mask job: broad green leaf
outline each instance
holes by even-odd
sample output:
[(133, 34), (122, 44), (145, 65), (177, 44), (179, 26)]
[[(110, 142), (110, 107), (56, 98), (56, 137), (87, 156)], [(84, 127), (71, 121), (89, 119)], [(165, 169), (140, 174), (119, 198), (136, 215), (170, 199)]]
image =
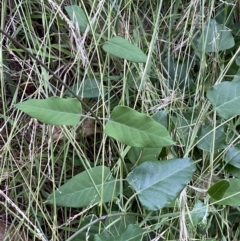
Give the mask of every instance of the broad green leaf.
[(221, 150), (225, 148), (225, 140), (226, 136), (225, 134), (224, 127), (222, 126), (219, 127), (214, 130), (212, 125), (206, 125), (201, 128), (198, 135), (198, 139), (200, 140), (197, 145), (198, 148), (202, 150), (204, 150), (210, 152), (213, 150)]
[(52, 97), (45, 99), (33, 99), (23, 102), (19, 103), (15, 105), (18, 109), (24, 112), (34, 118), (46, 124), (53, 125), (70, 125), (72, 126), (77, 125), (80, 120), (81, 112), (82, 111), (81, 104), (77, 99), (65, 99), (58, 97)]
[(129, 89), (138, 90), (141, 84), (141, 73), (139, 72), (134, 72), (132, 73), (133, 72), (129, 73), (129, 76), (125, 79), (127, 79), (127, 83), (126, 81), (127, 86)]
[(69, 5), (71, 6), (66, 6), (65, 9), (68, 15), (71, 20), (72, 21), (78, 25), (80, 31), (82, 32), (86, 30), (88, 23), (88, 22), (87, 18), (83, 10), (77, 5)]
[(230, 186), (230, 182), (227, 180), (219, 180), (210, 187), (207, 192), (213, 199), (218, 200), (222, 199), (222, 198), (229, 187)]
[(224, 26), (219, 24), (213, 19), (211, 21), (204, 26), (204, 29), (202, 34), (198, 41), (198, 50), (201, 52), (209, 53), (210, 52), (217, 52), (226, 50), (232, 48), (235, 44), (234, 39), (229, 29)]
[[(233, 77), (232, 82), (236, 82), (240, 81), (240, 68), (234, 75), (234, 79)], [(240, 60), (239, 63), (240, 64)], [(240, 65), (239, 65), (239, 66), (240, 66)]]
[(144, 63), (146, 62), (147, 58), (147, 57), (140, 48), (132, 44), (127, 40), (121, 37), (117, 36), (111, 39), (103, 45), (103, 50), (110, 54), (111, 54), (120, 58), (122, 58), (133, 62)]
[(240, 67), (240, 56), (239, 56), (237, 57), (236, 57), (235, 61), (238, 67), (239, 65)]
[(119, 236), (117, 236), (109, 238), (103, 237), (100, 235), (95, 235), (95, 241), (141, 241), (143, 236), (144, 230), (140, 228), (136, 225), (130, 224), (124, 232)]
[(224, 158), (224, 161), (229, 164), (238, 168), (240, 168), (240, 145), (235, 145), (237, 146), (231, 146), (227, 151)]
[[(70, 87), (73, 92), (77, 95), (82, 98), (91, 98), (98, 97), (100, 94), (100, 82), (94, 79), (86, 79), (81, 83), (77, 83), (75, 84)], [(66, 90), (65, 93), (66, 96), (68, 96), (72, 97), (72, 94), (68, 91), (70, 90)]]
[(152, 117), (153, 119), (162, 125), (167, 129), (168, 127), (169, 120), (168, 116), (168, 112), (164, 110), (163, 111), (159, 111), (155, 113)]
[[(128, 225), (136, 223), (136, 217), (132, 215), (125, 215), (120, 218), (118, 217), (120, 216), (111, 216), (107, 218), (104, 222), (104, 227), (105, 227), (102, 233), (101, 234), (102, 239), (103, 237), (107, 238), (116, 237), (124, 233)], [(115, 212), (111, 212), (112, 215)]]
[[(220, 201), (218, 199), (217, 204), (224, 205), (236, 206), (240, 206), (240, 179), (235, 178), (233, 179), (225, 179), (229, 181), (230, 185), (228, 189), (226, 191), (224, 195)], [(215, 203), (214, 199), (213, 200)]]
[(219, 5), (219, 6), (216, 12), (215, 19), (217, 22), (217, 23), (225, 26), (229, 29), (232, 29), (234, 25), (234, 6), (226, 3)]
[(237, 36), (240, 36), (240, 22), (238, 22), (234, 24), (232, 28), (232, 33)]
[(202, 201), (198, 200), (195, 204), (192, 211), (190, 212), (191, 216), (191, 220), (194, 227), (195, 227), (200, 224), (205, 224), (207, 221), (208, 210), (208, 206), (203, 203)]
[(158, 160), (158, 157), (161, 151), (161, 148), (147, 148), (131, 147), (131, 148), (128, 153), (128, 157), (131, 163), (135, 165), (138, 164), (138, 165), (146, 161), (152, 160), (150, 161), (157, 160)]
[(174, 143), (171, 139), (169, 134), (165, 127), (158, 123), (150, 117), (144, 114), (138, 112), (128, 107), (118, 106), (113, 109), (110, 119), (107, 123), (105, 127), (105, 133), (110, 136), (123, 143), (130, 146), (141, 147), (161, 147), (168, 146), (174, 144)]
[(192, 175), (195, 170), (195, 164), (191, 160), (187, 158), (181, 159), (175, 159), (163, 161), (151, 161), (145, 162), (140, 165), (133, 170), (127, 177), (128, 182), (136, 192), (141, 204), (149, 210), (157, 210), (162, 208), (169, 204), (178, 196), (181, 191), (187, 184), (191, 179)]
[(164, 64), (165, 70), (163, 71), (164, 75), (168, 80), (169, 86), (170, 84), (171, 89), (180, 89), (185, 91), (188, 90), (192, 90), (196, 87), (195, 86), (190, 69), (194, 67), (190, 64), (193, 64), (193, 61), (189, 60), (185, 61), (187, 62), (179, 63), (179, 60), (175, 60), (171, 57), (169, 57), (169, 58), (165, 60), (163, 64)]
[[(56, 205), (66, 207), (83, 207), (100, 202), (108, 202), (112, 200), (117, 194), (117, 187), (115, 179), (112, 176), (110, 170), (106, 167), (98, 166), (86, 171), (82, 172), (66, 182), (66, 183), (55, 190)], [(46, 202), (53, 205), (54, 199), (54, 195), (52, 192), (49, 196)]]
[(229, 164), (225, 165), (225, 168), (223, 169), (227, 170), (225, 171), (233, 175), (234, 177), (239, 178), (240, 178), (240, 168), (236, 168), (236, 167)]
[(240, 114), (240, 104), (239, 106), (240, 98), (240, 83), (239, 81), (235, 81), (233, 82), (223, 82), (219, 84), (212, 87), (207, 93), (207, 97), (213, 106), (214, 108), (220, 116), (226, 119), (228, 119)]

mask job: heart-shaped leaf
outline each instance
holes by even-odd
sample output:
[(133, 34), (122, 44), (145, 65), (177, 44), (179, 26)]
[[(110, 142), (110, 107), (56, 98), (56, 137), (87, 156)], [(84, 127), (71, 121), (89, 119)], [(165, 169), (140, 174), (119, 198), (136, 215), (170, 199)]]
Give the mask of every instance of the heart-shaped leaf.
[(216, 52), (223, 51), (227, 49), (232, 48), (235, 44), (234, 39), (231, 33), (227, 28), (222, 25), (218, 24), (214, 19), (212, 19), (209, 24), (205, 24), (204, 30), (198, 42), (198, 48), (201, 53), (203, 49), (205, 53), (212, 52)]
[(168, 146), (174, 144), (174, 143), (171, 139), (169, 134), (165, 127), (158, 123), (150, 117), (144, 114), (138, 112), (128, 107), (118, 106), (114, 108), (111, 114), (111, 118), (107, 123), (105, 127), (105, 133), (110, 136), (123, 143), (130, 146), (141, 147), (161, 147)]
[(46, 202), (50, 204), (54, 204), (54, 195), (55, 197), (56, 205), (66, 207), (83, 207), (100, 202), (107, 202), (112, 200), (117, 194), (118, 185), (116, 185), (116, 181), (112, 176), (110, 170), (106, 167), (98, 166), (86, 171), (82, 172), (74, 177), (68, 181), (63, 185), (56, 190), (54, 194), (53, 194), (50, 194)]
[(219, 84), (212, 87), (207, 93), (207, 97), (213, 106), (214, 108), (220, 116), (226, 119), (228, 119), (240, 114), (240, 104), (239, 106), (240, 98), (240, 83), (239, 81), (235, 81), (233, 82), (223, 82)]
[(230, 186), (230, 182), (227, 180), (219, 180), (219, 181), (213, 184), (208, 190), (209, 191), (207, 191), (210, 196), (216, 200), (218, 200), (222, 199), (222, 198), (229, 187)]
[(178, 196), (181, 191), (187, 184), (191, 179), (192, 175), (195, 170), (195, 165), (188, 157), (183, 159), (175, 159), (163, 161), (148, 161), (143, 163), (134, 169), (127, 177), (128, 182), (136, 192), (141, 203), (144, 206), (149, 210), (157, 210), (162, 208), (169, 204)]
[(125, 39), (121, 37), (117, 36), (111, 39), (106, 43), (103, 46), (103, 50), (115, 56), (134, 62), (145, 63), (147, 59), (147, 57), (143, 52), (142, 50)]
[(18, 109), (24, 112), (34, 118), (46, 124), (53, 125), (73, 125), (71, 126), (77, 125), (80, 119), (82, 109), (81, 104), (77, 99), (70, 98), (72, 99), (65, 99), (58, 97), (51, 97), (46, 99), (34, 99), (19, 103), (15, 105)]

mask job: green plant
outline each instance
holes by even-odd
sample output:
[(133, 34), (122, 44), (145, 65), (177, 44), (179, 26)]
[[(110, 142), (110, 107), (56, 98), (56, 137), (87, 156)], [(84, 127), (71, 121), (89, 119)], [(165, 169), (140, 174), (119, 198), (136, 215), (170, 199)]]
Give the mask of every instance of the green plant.
[[(10, 210), (11, 199), (17, 204), (22, 197), (23, 204), (28, 203), (24, 219), (34, 220), (27, 227), (32, 236), (45, 240), (157, 240), (163, 237), (167, 240), (238, 240), (239, 195), (239, 118), (240, 110), (238, 104), (240, 96), (239, 77), (239, 37), (237, 17), (238, 2), (210, 1), (206, 3), (182, 1), (139, 1), (80, 1), (62, 6), (53, 0), (41, 6), (43, 15), (39, 14), (39, 4), (24, 3), (21, 8), (36, 11), (35, 18), (27, 15), (19, 19), (25, 24), (19, 30), (26, 37), (12, 36), (0, 29), (3, 38), (10, 42), (1, 51), (1, 79), (2, 116), (4, 133), (2, 155), (1, 181), (12, 187), (7, 202), (1, 202), (5, 210)], [(24, 83), (15, 83), (7, 72), (9, 59), (16, 57), (24, 59), (26, 54), (31, 57), (32, 69), (37, 77), (31, 73), (23, 72)], [(34, 26), (38, 21), (47, 23), (43, 29), (43, 36), (37, 36), (42, 31), (35, 31)], [(9, 171), (14, 178), (3, 179)], [(20, 138), (20, 133), (29, 133), (27, 138)], [(2, 79), (6, 79), (9, 90), (4, 87)], [(14, 157), (20, 156), (23, 163)], [(11, 214), (19, 221), (18, 215)], [(72, 38), (72, 43), (68, 38), (69, 33)], [(54, 72), (58, 65), (60, 71)], [(34, 86), (33, 92), (29, 86)], [(234, 226), (232, 231), (229, 224)]]

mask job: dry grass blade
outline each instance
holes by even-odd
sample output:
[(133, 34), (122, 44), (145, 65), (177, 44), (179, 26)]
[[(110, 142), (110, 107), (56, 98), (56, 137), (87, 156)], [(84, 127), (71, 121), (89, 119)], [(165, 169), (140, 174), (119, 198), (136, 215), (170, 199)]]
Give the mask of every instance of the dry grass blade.
[(31, 241), (31, 239), (29, 239), (25, 231), (24, 230), (20, 230), (16, 229), (13, 225), (9, 226), (7, 226), (4, 222), (0, 221), (0, 241), (20, 241), (22, 240), (27, 241)]

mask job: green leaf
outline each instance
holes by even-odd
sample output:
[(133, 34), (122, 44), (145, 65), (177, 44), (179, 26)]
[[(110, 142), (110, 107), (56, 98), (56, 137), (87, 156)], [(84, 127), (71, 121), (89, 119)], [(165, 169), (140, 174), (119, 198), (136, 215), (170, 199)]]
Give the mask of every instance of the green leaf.
[(206, 53), (223, 51), (232, 48), (235, 44), (234, 39), (229, 29), (224, 26), (219, 24), (213, 19), (212, 19), (209, 24), (205, 24), (204, 30), (201, 36), (198, 41), (198, 49), (201, 53), (203, 51)]
[(215, 183), (209, 188), (207, 192), (213, 199), (218, 200), (222, 199), (222, 198), (229, 187), (230, 186), (230, 182), (227, 180), (219, 180), (219, 181)]
[(185, 62), (179, 64), (179, 60), (175, 60), (171, 57), (170, 57), (165, 60), (163, 64), (164, 64), (165, 69), (163, 72), (164, 76), (168, 79), (168, 82), (172, 90), (173, 89), (179, 89), (184, 91), (188, 90), (193, 90), (195, 87), (191, 72), (191, 68), (193, 68), (193, 66), (191, 66), (192, 60), (189, 60)]
[(187, 112), (187, 113), (183, 113), (180, 115), (175, 116), (171, 116), (171, 118), (175, 126), (177, 135), (181, 140), (183, 144), (183, 145), (187, 145), (190, 139), (193, 134), (193, 128), (190, 128), (196, 124), (196, 119), (193, 112)]
[(240, 66), (240, 56), (236, 57), (235, 61), (237, 66)]
[[(86, 79), (81, 83), (77, 83), (71, 86), (70, 89), (77, 95), (82, 98), (91, 98), (98, 97), (100, 94), (100, 82), (94, 79)], [(66, 96), (72, 97), (72, 94), (68, 91), (70, 90), (66, 90), (65, 93)]]
[[(221, 126), (217, 128), (216, 127), (215, 131), (211, 125), (206, 125), (208, 126), (202, 126), (198, 135), (198, 139), (200, 140), (197, 145), (198, 148), (202, 150), (204, 150), (210, 152), (213, 150), (221, 150), (225, 148), (225, 142), (226, 134), (225, 136), (224, 126)], [(214, 148), (213, 146), (214, 143)]]
[(232, 82), (236, 82), (240, 81), (240, 68), (234, 75), (234, 79), (233, 77)]
[[(58, 188), (55, 192), (55, 197), (56, 205), (66, 207), (83, 207), (100, 202), (108, 202), (112, 200), (117, 194), (118, 188), (115, 180), (112, 176), (110, 170), (106, 167), (101, 166), (97, 166), (89, 170), (82, 172), (74, 177)], [(46, 202), (50, 204), (54, 204), (54, 193), (49, 195), (49, 196)]]
[(216, 12), (215, 19), (218, 23), (225, 26), (229, 29), (233, 29), (232, 28), (234, 25), (234, 6), (230, 5), (226, 3), (224, 4), (219, 5), (219, 7)]
[(175, 159), (163, 161), (153, 161), (145, 162), (140, 165), (133, 170), (127, 177), (128, 182), (136, 192), (141, 204), (149, 210), (157, 210), (162, 208), (169, 204), (178, 196), (181, 191), (187, 184), (191, 179), (192, 175), (195, 170), (195, 164), (191, 160), (187, 158), (181, 159)]
[(116, 36), (109, 40), (108, 42), (103, 45), (103, 50), (108, 53), (118, 57), (121, 58), (134, 62), (143, 63), (145, 63), (147, 59), (147, 56), (143, 53), (141, 49), (134, 45), (130, 43), (130, 42), (123, 38), (118, 36)]
[(240, 22), (238, 22), (234, 24), (232, 29), (232, 33), (237, 36), (240, 36)]
[(114, 237), (109, 238), (103, 237), (100, 235), (95, 235), (95, 241), (141, 241), (143, 236), (144, 230), (140, 228), (136, 225), (130, 224), (125, 231), (120, 236)]
[(229, 181), (230, 186), (229, 187), (226, 191), (224, 195), (221, 200), (217, 202), (217, 204), (224, 205), (236, 206), (240, 206), (240, 179), (235, 178), (233, 179), (227, 179), (225, 180)]
[[(107, 238), (116, 237), (124, 233), (128, 225), (136, 223), (136, 217), (135, 217), (132, 215), (125, 215), (120, 218), (118, 217), (120, 216), (111, 216), (107, 218), (104, 222), (104, 225), (105, 227), (101, 235), (102, 239), (103, 237)], [(111, 214), (112, 214), (116, 212), (111, 212)]]
[(167, 130), (169, 121), (168, 112), (164, 110), (163, 111), (159, 111), (155, 113), (152, 117), (153, 119), (162, 125), (163, 125)]
[(128, 157), (131, 163), (135, 165), (138, 164), (138, 165), (146, 161), (152, 160), (150, 161), (157, 160), (158, 160), (158, 157), (161, 151), (161, 148), (147, 148), (131, 147), (131, 148), (128, 153)]
[(235, 167), (235, 166), (230, 165), (232, 164), (228, 164), (224, 166), (226, 167), (224, 168), (226, 172), (230, 173), (231, 174), (235, 177), (240, 178), (240, 169)]
[(34, 118), (46, 124), (53, 125), (70, 125), (72, 126), (77, 125), (80, 120), (81, 112), (82, 111), (81, 104), (77, 99), (65, 99), (58, 97), (51, 97), (46, 99), (34, 99), (19, 103), (15, 105), (18, 109), (24, 112)]
[[(80, 229), (84, 227), (90, 225), (88, 224), (94, 221), (99, 219), (98, 218), (96, 215), (88, 215), (90, 216), (83, 217), (79, 219), (77, 225), (78, 223), (78, 229), (77, 231), (76, 229), (75, 234), (73, 234), (75, 237), (72, 238), (71, 241), (79, 241), (86, 240), (86, 236), (88, 241), (93, 241), (94, 239), (94, 235), (98, 233), (99, 231), (99, 222), (95, 223), (86, 229), (87, 230), (81, 231), (77, 236), (76, 233)], [(101, 225), (103, 225), (102, 223)]]
[(225, 155), (224, 160), (227, 164), (230, 164), (235, 167), (240, 168), (240, 145), (235, 145), (237, 146), (231, 146), (227, 151)]
[(193, 226), (195, 227), (200, 224), (203, 223), (204, 225), (207, 221), (208, 210), (208, 206), (203, 203), (202, 201), (198, 200), (195, 204), (192, 211), (191, 212), (191, 218)]
[(128, 107), (120, 106), (116, 106), (112, 112), (110, 120), (107, 123), (105, 127), (105, 133), (110, 136), (123, 143), (130, 146), (141, 147), (161, 147), (168, 146), (174, 144), (174, 143), (171, 139), (169, 134), (165, 127), (158, 123), (150, 117), (144, 114), (138, 112)]
[(214, 108), (220, 116), (226, 119), (228, 119), (240, 114), (240, 107), (239, 103), (240, 101), (240, 83), (239, 81), (235, 81), (233, 82), (223, 82), (219, 84), (212, 87), (207, 93), (207, 97), (211, 103)]
[(83, 10), (77, 5), (69, 5), (71, 6), (66, 6), (65, 9), (69, 17), (73, 22), (78, 24), (79, 30), (82, 32), (86, 30), (88, 23), (88, 22), (87, 18)]

